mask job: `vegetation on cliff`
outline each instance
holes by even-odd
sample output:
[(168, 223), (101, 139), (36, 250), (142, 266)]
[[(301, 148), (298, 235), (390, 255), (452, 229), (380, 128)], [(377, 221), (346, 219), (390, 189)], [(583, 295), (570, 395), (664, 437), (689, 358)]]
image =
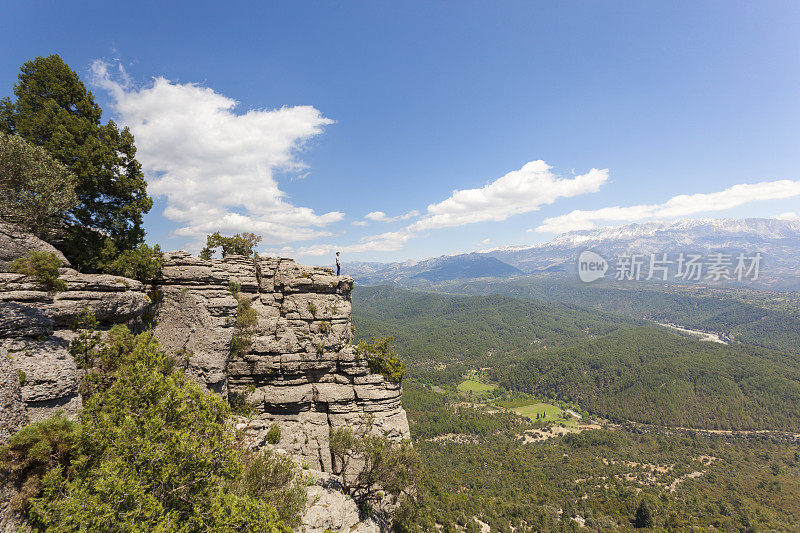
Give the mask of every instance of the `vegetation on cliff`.
[(200, 253), (200, 257), (204, 259), (211, 259), (218, 247), (223, 258), (229, 255), (241, 255), (246, 257), (250, 257), (254, 255), (254, 247), (263, 239), (259, 236), (247, 232), (230, 236), (223, 236), (219, 232), (215, 232), (207, 237), (207, 241), (206, 245)]
[(405, 369), (393, 346), (393, 337), (380, 337), (373, 338), (369, 341), (362, 341), (356, 347), (356, 354), (360, 357), (364, 357), (371, 372), (377, 374), (381, 374), (389, 380), (396, 383), (400, 383), (405, 375)]
[(52, 292), (65, 291), (68, 285), (63, 280), (59, 279), (59, 268), (61, 265), (61, 261), (53, 252), (41, 251), (31, 251), (26, 256), (15, 259), (10, 265), (11, 270), (28, 278), (44, 286), (47, 290)]
[(286, 531), (296, 521), (305, 498), (291, 463), (242, 452), (228, 422), (231, 410), (225, 401), (187, 381), (149, 332), (134, 336), (123, 326), (115, 326), (102, 342), (87, 329), (73, 348), (85, 370), (84, 403), (79, 424), (59, 417), (22, 428), (0, 452), (3, 475), (21, 490), (15, 502), (36, 530), (203, 531)]

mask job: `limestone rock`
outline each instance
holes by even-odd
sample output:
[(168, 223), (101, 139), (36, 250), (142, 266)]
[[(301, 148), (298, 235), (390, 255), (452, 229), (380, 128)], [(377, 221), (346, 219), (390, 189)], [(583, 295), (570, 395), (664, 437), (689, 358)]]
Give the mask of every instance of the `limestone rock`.
[(19, 337), (42, 337), (51, 335), (53, 331), (54, 322), (53, 318), (46, 313), (40, 308), (11, 301), (0, 301), (0, 338)]
[(24, 402), (21, 394), (19, 376), (10, 359), (6, 356), (0, 355), (0, 444), (4, 443), (9, 437), (27, 422), (27, 416)]
[(75, 362), (69, 351), (69, 343), (75, 334), (71, 331), (59, 331), (41, 341), (29, 338), (7, 339), (0, 344), (0, 357), (10, 358), (15, 369), (24, 373), (25, 383), (21, 388), (21, 395), (27, 406), (27, 410), (31, 421), (47, 419), (61, 409), (68, 418), (75, 419), (82, 404), (78, 389), (80, 378), (79, 371)]
[[(81, 375), (69, 351), (69, 343), (76, 334), (70, 329), (79, 315), (86, 309), (92, 311), (103, 326), (131, 321), (138, 318), (150, 308), (151, 302), (141, 282), (117, 276), (97, 274), (81, 274), (69, 268), (61, 268), (59, 277), (67, 283), (67, 291), (52, 293), (48, 292), (35, 281), (15, 273), (0, 273), (0, 358), (10, 361), (14, 369), (25, 375), (25, 382), (21, 387), (21, 396), (25, 403), (30, 421), (45, 419), (61, 409), (69, 417), (75, 418), (82, 404), (78, 389)], [(0, 225), (0, 259), (23, 255), (33, 249), (55, 251), (51, 246), (31, 235)]]
[[(351, 303), (352, 277), (334, 275), (330, 268), (302, 266), (290, 259), (231, 256), (220, 260), (204, 260), (183, 252), (166, 253), (162, 276), (147, 288), (137, 281), (115, 276), (84, 274), (63, 267), (61, 275), (69, 290), (50, 294), (33, 281), (12, 273), (0, 273), (0, 356), (26, 375), (26, 382), (18, 391), (31, 420), (43, 419), (61, 408), (74, 417), (82, 404), (78, 390), (81, 374), (69, 352), (69, 342), (76, 334), (69, 329), (79, 314), (88, 307), (105, 328), (115, 323), (126, 323), (152, 311), (155, 335), (167, 351), (178, 356), (189, 378), (226, 398), (229, 394), (243, 397), (256, 406), (254, 418), (241, 430), (254, 447), (267, 447), (266, 434), (275, 423), (282, 429), (277, 447), (322, 473), (332, 471), (329, 437), (333, 428), (367, 424), (377, 433), (393, 439), (409, 438), (408, 422), (401, 404), (402, 387), (370, 372), (366, 362), (356, 355), (352, 346)], [(370, 525), (359, 524), (356, 506), (339, 491), (337, 496), (322, 484), (313, 490), (319, 497), (311, 508), (306, 531), (372, 531)], [(240, 300), (250, 302), (257, 321), (245, 349), (231, 352)], [(12, 236), (5, 239), (20, 241), (22, 237)]]
[[(156, 284), (163, 296), (157, 306), (155, 334), (169, 351), (190, 350), (192, 354), (187, 361), (187, 373), (208, 388), (223, 394), (242, 395), (258, 409), (255, 418), (244, 430), (256, 447), (266, 446), (266, 435), (272, 425), (277, 423), (281, 430), (279, 447), (314, 469), (328, 471), (332, 469), (329, 439), (331, 428), (363, 424), (368, 418), (375, 431), (394, 439), (409, 438), (408, 422), (401, 404), (402, 387), (370, 373), (365, 361), (358, 360), (352, 348), (351, 303), (352, 277), (334, 275), (330, 268), (302, 266), (290, 259), (230, 256), (220, 260), (203, 260), (182, 252), (166, 253), (163, 274)], [(231, 288), (238, 288), (238, 297), (249, 300), (257, 316), (257, 324), (247, 353), (231, 354), (231, 340), (234, 332), (238, 303), (231, 293)]]
[(233, 296), (224, 291), (190, 290), (163, 285), (161, 298), (157, 305), (154, 333), (168, 352), (186, 354), (186, 372), (189, 377), (213, 391), (227, 396), (227, 363), (236, 312), (237, 303)]
[(380, 533), (381, 529), (378, 523), (372, 520), (361, 521), (359, 517), (359, 510), (355, 501), (343, 492), (341, 481), (337, 476), (317, 471), (308, 471), (314, 481), (308, 488), (307, 508), (302, 518), (302, 524), (298, 531), (302, 533), (324, 533), (328, 531), (355, 533)]
[(45, 251), (54, 253), (61, 261), (64, 266), (69, 266), (69, 263), (62, 253), (51, 245), (29, 233), (24, 232), (8, 224), (0, 223), (0, 271), (7, 271), (14, 260), (18, 258), (26, 255), (31, 251)]

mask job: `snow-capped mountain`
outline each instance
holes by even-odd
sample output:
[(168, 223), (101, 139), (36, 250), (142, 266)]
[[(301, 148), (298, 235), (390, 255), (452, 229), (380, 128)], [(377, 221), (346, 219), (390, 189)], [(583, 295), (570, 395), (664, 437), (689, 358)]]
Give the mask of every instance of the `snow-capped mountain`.
[[(609, 260), (622, 255), (638, 255), (644, 257), (666, 254), (673, 258), (682, 253), (709, 256), (720, 253), (734, 258), (740, 254), (760, 254), (762, 258), (760, 277), (752, 284), (763, 286), (800, 288), (800, 219), (789, 220), (753, 218), (749, 219), (683, 219), (670, 222), (651, 222), (568, 232), (558, 236), (550, 242), (534, 245), (511, 245), (459, 256), (447, 256), (415, 262), (381, 264), (377, 263), (348, 264), (349, 272), (361, 283), (372, 284), (386, 282), (396, 282), (414, 284), (426, 279), (435, 280), (517, 275), (515, 271), (479, 261), (476, 257), (490, 257), (528, 274), (576, 275), (576, 257), (584, 250), (590, 249)], [(476, 264), (467, 269), (455, 267), (467, 257)], [(448, 260), (453, 266), (442, 269), (441, 265)], [(424, 275), (431, 270), (436, 270), (436, 275)]]
[(506, 251), (510, 252), (557, 246), (584, 246), (590, 243), (630, 240), (640, 238), (654, 238), (668, 236), (673, 239), (689, 243), (699, 238), (718, 238), (724, 235), (740, 237), (749, 236), (761, 240), (790, 238), (800, 236), (800, 219), (790, 220), (753, 218), (755, 219), (681, 219), (670, 222), (650, 222), (567, 232), (546, 243), (526, 246), (508, 246), (483, 251), (487, 253)]

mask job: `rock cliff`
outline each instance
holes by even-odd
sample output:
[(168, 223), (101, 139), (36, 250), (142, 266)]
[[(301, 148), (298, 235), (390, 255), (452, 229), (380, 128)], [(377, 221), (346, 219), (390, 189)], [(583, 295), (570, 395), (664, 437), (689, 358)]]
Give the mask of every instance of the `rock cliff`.
[[(282, 432), (278, 446), (318, 470), (331, 472), (331, 458), (328, 441), (331, 428), (369, 422), (375, 430), (392, 438), (409, 438), (407, 418), (401, 404), (401, 386), (369, 372), (365, 361), (358, 359), (351, 344), (353, 331), (350, 319), (352, 278), (333, 275), (332, 269), (301, 266), (291, 259), (230, 257), (220, 260), (202, 260), (182, 251), (165, 254), (163, 274), (156, 284), (155, 335), (169, 351), (187, 354), (186, 373), (215, 393), (243, 396), (256, 407), (256, 418), (244, 429), (256, 445), (265, 442), (267, 430), (276, 423)], [(239, 303), (233, 293), (249, 302), (258, 320), (247, 352), (230, 354)]]
[(106, 275), (81, 274), (68, 268), (62, 268), (60, 278), (67, 283), (67, 291), (50, 294), (38, 284), (18, 274), (0, 272), (0, 358), (10, 358), (13, 366), (24, 378), (21, 391), (31, 421), (48, 418), (58, 410), (63, 410), (67, 416), (74, 417), (81, 405), (81, 399), (78, 393), (79, 372), (73, 358), (69, 353), (69, 344), (75, 334), (70, 327), (85, 308), (93, 312), (102, 325), (128, 322), (140, 316), (151, 304), (141, 283), (135, 280)]
[[(26, 423), (47, 418), (59, 410), (74, 419), (82, 405), (78, 387), (82, 375), (69, 352), (69, 344), (77, 334), (70, 328), (85, 309), (92, 311), (103, 329), (124, 322), (138, 329), (150, 327), (167, 351), (176, 355), (188, 378), (225, 397), (247, 399), (256, 413), (238, 425), (250, 447), (267, 447), (267, 432), (276, 424), (281, 434), (276, 447), (290, 454), (308, 470), (316, 473), (301, 531), (320, 532), (329, 530), (369, 532), (380, 530), (376, 523), (359, 521), (357, 504), (342, 492), (333, 471), (329, 441), (330, 429), (368, 423), (373, 430), (394, 439), (410, 437), (406, 415), (401, 406), (401, 386), (371, 372), (352, 347), (353, 329), (350, 321), (352, 278), (333, 275), (332, 269), (301, 266), (291, 259), (231, 257), (204, 261), (185, 252), (166, 253), (162, 276), (150, 286), (119, 276), (77, 273), (64, 258), (59, 277), (67, 283), (67, 291), (52, 293), (30, 279), (16, 273), (0, 272), (0, 443)], [(0, 226), (0, 271), (30, 250), (52, 251), (50, 246), (29, 235)], [(232, 349), (237, 335), (243, 335), (236, 318), (247, 308), (252, 319), (244, 349)], [(14, 525), (6, 505), (8, 487), (0, 487), (0, 529)]]
[[(230, 257), (218, 260), (203, 260), (184, 252), (166, 253), (163, 274), (149, 291), (138, 281), (111, 275), (81, 274), (67, 267), (60, 270), (69, 290), (52, 294), (31, 280), (15, 273), (0, 273), (0, 354), (25, 378), (20, 390), (31, 421), (47, 418), (60, 409), (72, 417), (80, 407), (79, 372), (67, 348), (75, 335), (71, 327), (84, 308), (92, 311), (103, 326), (131, 322), (151, 314), (154, 333), (168, 351), (183, 357), (187, 377), (224, 396), (236, 394), (255, 404), (257, 414), (246, 430), (253, 442), (263, 441), (269, 428), (276, 422), (282, 431), (279, 446), (317, 470), (328, 472), (332, 469), (328, 438), (331, 428), (369, 422), (376, 431), (397, 439), (409, 436), (407, 420), (401, 405), (401, 386), (369, 372), (366, 362), (359, 359), (351, 343), (353, 335), (350, 321), (352, 278), (333, 275), (332, 269), (301, 266), (291, 259)], [(239, 305), (237, 298), (249, 301), (257, 319), (248, 351), (232, 354), (231, 347)]]

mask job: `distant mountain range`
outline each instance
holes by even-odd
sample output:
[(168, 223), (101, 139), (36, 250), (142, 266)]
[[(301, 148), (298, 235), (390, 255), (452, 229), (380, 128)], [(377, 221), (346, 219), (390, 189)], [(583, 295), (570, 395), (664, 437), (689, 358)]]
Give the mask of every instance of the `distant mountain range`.
[[(752, 219), (684, 219), (671, 222), (652, 222), (609, 228), (568, 232), (547, 243), (529, 246), (507, 246), (465, 254), (436, 257), (417, 262), (387, 263), (348, 263), (344, 265), (345, 272), (355, 277), (358, 283), (370, 285), (388, 283), (403, 285), (416, 285), (439, 281), (493, 277), (500, 278), (526, 275), (548, 275), (577, 277), (577, 256), (584, 250), (591, 250), (609, 261), (609, 277), (615, 276), (615, 262), (619, 263), (620, 256), (637, 256), (642, 264), (642, 278), (647, 277), (651, 255), (670, 261), (668, 281), (685, 281), (675, 277), (678, 267), (679, 253), (688, 259), (690, 254), (699, 255), (706, 266), (715, 261), (729, 262), (729, 271), (733, 278), (739, 254), (744, 254), (748, 261), (761, 253), (758, 280), (748, 279), (749, 284), (764, 287), (800, 289), (800, 220)], [(719, 283), (726, 284), (724, 277)], [(722, 254), (721, 259), (713, 254)]]
[(469, 279), (490, 277), (495, 278), (505, 278), (517, 275), (524, 275), (525, 272), (488, 254), (471, 253), (457, 255), (437, 257), (417, 262), (410, 261), (399, 263), (374, 263), (358, 262), (346, 263), (343, 268), (345, 273), (354, 277), (361, 284), (377, 284), (389, 282), (404, 284), (416, 284), (457, 279)]

